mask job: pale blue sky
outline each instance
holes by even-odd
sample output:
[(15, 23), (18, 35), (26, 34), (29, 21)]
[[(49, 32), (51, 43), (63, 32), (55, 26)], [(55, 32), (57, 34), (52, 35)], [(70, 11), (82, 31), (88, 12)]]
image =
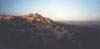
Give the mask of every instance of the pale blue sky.
[(100, 0), (0, 0), (0, 14), (16, 15), (22, 15), (30, 13), (35, 13), (37, 12), (43, 15), (44, 16), (49, 17), (54, 20), (57, 21), (92, 21), (90, 20), (95, 21), (100, 19), (100, 13), (99, 15), (100, 11), (100, 5), (99, 7), (100, 3)]

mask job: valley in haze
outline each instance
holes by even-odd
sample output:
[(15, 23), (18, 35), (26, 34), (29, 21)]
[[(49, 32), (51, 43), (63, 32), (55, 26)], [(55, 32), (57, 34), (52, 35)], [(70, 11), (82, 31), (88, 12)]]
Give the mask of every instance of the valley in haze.
[(58, 21), (62, 23), (75, 25), (88, 27), (100, 27), (100, 21)]

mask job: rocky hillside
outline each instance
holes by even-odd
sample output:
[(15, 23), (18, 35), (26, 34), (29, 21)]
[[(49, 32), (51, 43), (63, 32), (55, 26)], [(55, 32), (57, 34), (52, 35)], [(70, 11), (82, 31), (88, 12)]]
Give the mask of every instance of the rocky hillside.
[(81, 39), (79, 39), (80, 35), (80, 33), (75, 30), (73, 31), (70, 29), (65, 28), (64, 26), (57, 23), (53, 22), (50, 18), (44, 17), (42, 15), (35, 13), (37, 14), (30, 14), (22, 16), (18, 16), (2, 15), (0, 17), (0, 47), (5, 48), (10, 48), (25, 49), (62, 49), (60, 48), (67, 49), (75, 49), (75, 48), (79, 49), (79, 42), (77, 42)]

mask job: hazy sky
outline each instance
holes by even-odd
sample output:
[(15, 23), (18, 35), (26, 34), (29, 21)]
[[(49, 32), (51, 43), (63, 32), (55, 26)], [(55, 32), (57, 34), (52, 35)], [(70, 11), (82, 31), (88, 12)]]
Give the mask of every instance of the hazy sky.
[(49, 17), (54, 20), (58, 21), (62, 21), (60, 20), (65, 21), (88, 21), (93, 20), (91, 21), (98, 20), (100, 19), (100, 13), (99, 15), (100, 11), (100, 0), (0, 0), (0, 14), (4, 14), (15, 15), (22, 15), (30, 13), (35, 13), (37, 12), (43, 15), (44, 16)]

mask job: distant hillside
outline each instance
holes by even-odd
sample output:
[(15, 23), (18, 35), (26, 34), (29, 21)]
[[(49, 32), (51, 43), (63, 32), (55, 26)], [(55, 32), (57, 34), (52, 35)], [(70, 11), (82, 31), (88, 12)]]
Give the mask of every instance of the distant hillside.
[(61, 23), (69, 24), (81, 26), (88, 27), (100, 27), (100, 21), (86, 21), (88, 22), (84, 21), (58, 21)]

